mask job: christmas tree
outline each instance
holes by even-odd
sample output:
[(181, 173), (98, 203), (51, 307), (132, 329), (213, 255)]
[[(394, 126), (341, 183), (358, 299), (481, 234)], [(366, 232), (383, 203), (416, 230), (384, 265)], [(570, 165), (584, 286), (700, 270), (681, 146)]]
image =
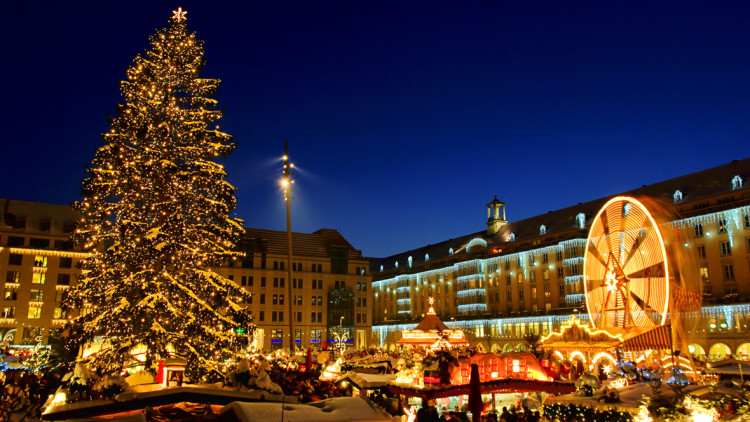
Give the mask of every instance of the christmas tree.
[(244, 305), (249, 302), (249, 294), (210, 269), (238, 256), (236, 245), (243, 234), (242, 221), (229, 216), (236, 206), (235, 188), (225, 181), (226, 174), (217, 157), (227, 157), (235, 146), (230, 135), (220, 131), (215, 123), (222, 115), (212, 97), (221, 81), (198, 78), (204, 64), (203, 43), (187, 30), (185, 11), (179, 8), (166, 26), (150, 37), (151, 49), (135, 58), (120, 86), (124, 104), (118, 105), (116, 116), (110, 119), (111, 131), (103, 135), (104, 145), (97, 149), (82, 185), (82, 200), (73, 205), (83, 214), (72, 239), (93, 253), (83, 261), (78, 285), (69, 294), (67, 304), (80, 315), (68, 323), (67, 330), (68, 346), (73, 349), (84, 343), (98, 341), (104, 345), (99, 353), (78, 359), (115, 374), (131, 361), (133, 348), (145, 349), (145, 369), (155, 371), (161, 358), (180, 357), (187, 359), (186, 375), (193, 381), (220, 376), (220, 361), (233, 357), (233, 334), (237, 328), (250, 329), (250, 316)]

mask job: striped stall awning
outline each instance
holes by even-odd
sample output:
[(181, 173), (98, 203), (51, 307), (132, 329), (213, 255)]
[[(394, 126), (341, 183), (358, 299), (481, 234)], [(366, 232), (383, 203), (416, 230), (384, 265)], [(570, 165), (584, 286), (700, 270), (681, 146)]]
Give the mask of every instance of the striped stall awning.
[(624, 340), (622, 348), (626, 351), (640, 351), (658, 349), (671, 349), (672, 345), (671, 338), (671, 327), (668, 325), (662, 325), (660, 326), (656, 326), (642, 333), (636, 334), (631, 337)]

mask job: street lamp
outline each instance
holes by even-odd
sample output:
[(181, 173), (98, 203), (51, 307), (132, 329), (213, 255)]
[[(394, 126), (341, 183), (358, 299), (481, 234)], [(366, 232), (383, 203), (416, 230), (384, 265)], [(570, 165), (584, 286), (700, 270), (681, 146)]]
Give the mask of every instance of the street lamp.
[(283, 178), (281, 183), (284, 193), (284, 198), (286, 206), (287, 233), (288, 253), (287, 271), (288, 276), (287, 283), (288, 289), (289, 325), (290, 353), (294, 355), (295, 349), (295, 337), (293, 308), (292, 291), (292, 259), (293, 255), (292, 250), (291, 215), (290, 203), (293, 198), (293, 186), (294, 180), (290, 179), (294, 173), (292, 172), (293, 164), (289, 162), (288, 147), (288, 140), (285, 140), (285, 152), (283, 158)]

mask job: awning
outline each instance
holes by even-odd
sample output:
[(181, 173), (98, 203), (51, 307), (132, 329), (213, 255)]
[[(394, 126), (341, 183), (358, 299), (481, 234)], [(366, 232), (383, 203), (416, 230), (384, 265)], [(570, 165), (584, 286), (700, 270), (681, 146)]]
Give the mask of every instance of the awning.
[(653, 327), (641, 333), (627, 333), (622, 347), (624, 351), (639, 351), (657, 349), (671, 349), (672, 345), (671, 338), (671, 327), (668, 325), (662, 325)]

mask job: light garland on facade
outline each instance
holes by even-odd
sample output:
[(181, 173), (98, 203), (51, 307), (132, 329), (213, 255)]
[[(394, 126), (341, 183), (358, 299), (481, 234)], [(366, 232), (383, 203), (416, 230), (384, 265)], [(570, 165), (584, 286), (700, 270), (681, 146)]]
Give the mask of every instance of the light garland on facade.
[(66, 257), (80, 259), (87, 258), (92, 254), (80, 252), (67, 251), (63, 251), (51, 249), (31, 249), (29, 248), (5, 247), (0, 246), (0, 253), (6, 248), (12, 254), (35, 255), (49, 256), (56, 257)]

